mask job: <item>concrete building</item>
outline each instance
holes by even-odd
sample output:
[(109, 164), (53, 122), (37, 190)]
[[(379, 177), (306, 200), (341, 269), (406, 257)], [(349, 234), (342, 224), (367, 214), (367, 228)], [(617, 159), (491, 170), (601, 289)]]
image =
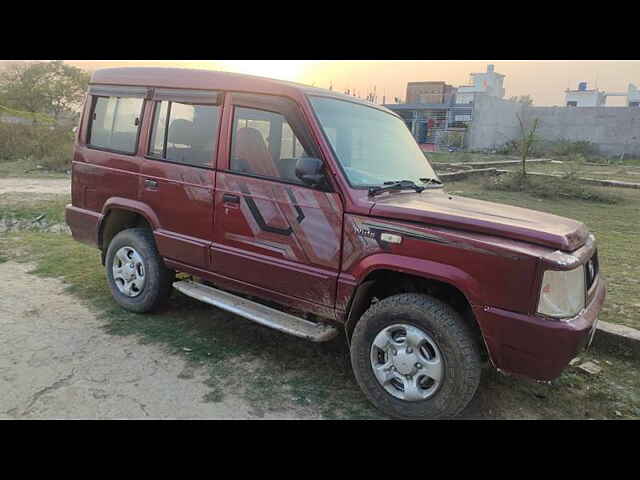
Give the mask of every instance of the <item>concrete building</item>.
[(577, 90), (565, 89), (565, 105), (568, 107), (601, 107), (606, 106), (607, 98), (615, 96), (626, 97), (626, 106), (640, 106), (640, 93), (634, 84), (629, 84), (627, 92), (611, 92), (601, 91), (597, 89), (587, 89), (587, 82), (580, 82)]
[(407, 85), (406, 97), (405, 102), (408, 104), (441, 104), (450, 103), (451, 97), (455, 95), (456, 89), (442, 81), (427, 81), (423, 82), (409, 82)]
[(460, 86), (457, 90), (457, 98), (456, 103), (461, 104), (472, 104), (476, 94), (482, 94), (498, 98), (503, 98), (505, 93), (503, 82), (506, 75), (496, 73), (494, 69), (494, 65), (488, 64), (486, 72), (470, 74), (470, 83), (473, 85)]
[(465, 132), (472, 119), (473, 103), (476, 95), (486, 95), (499, 98), (504, 96), (503, 80), (505, 76), (495, 72), (493, 65), (488, 65), (486, 73), (471, 73), (471, 85), (456, 88), (441, 81), (408, 82), (405, 103), (385, 104), (384, 106), (400, 115), (422, 148), (426, 150), (435, 150), (440, 145), (462, 144), (459, 139), (464, 137)]
[(565, 89), (565, 105), (569, 107), (597, 107), (604, 106), (606, 102), (606, 98), (605, 93), (600, 91), (597, 89), (587, 89), (587, 82), (580, 82), (577, 90)]

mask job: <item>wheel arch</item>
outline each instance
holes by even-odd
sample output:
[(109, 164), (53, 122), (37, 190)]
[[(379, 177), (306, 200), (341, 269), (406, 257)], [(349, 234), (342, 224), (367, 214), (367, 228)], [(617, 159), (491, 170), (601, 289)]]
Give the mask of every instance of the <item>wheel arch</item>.
[(345, 323), (346, 336), (349, 341), (357, 322), (373, 301), (380, 300), (389, 296), (401, 293), (425, 293), (444, 301), (452, 306), (463, 318), (477, 335), (480, 342), (484, 347), (483, 335), (479, 324), (473, 312), (473, 305), (480, 305), (480, 285), (475, 279), (465, 272), (455, 267), (434, 262), (413, 258), (411, 266), (404, 262), (394, 265), (387, 261), (383, 264), (369, 268), (362, 269), (359, 282), (348, 305)]
[(98, 245), (102, 252), (102, 262), (104, 266), (106, 252), (109, 244), (115, 235), (121, 231), (128, 228), (143, 227), (153, 231), (159, 227), (159, 223), (157, 217), (148, 205), (141, 202), (118, 198), (111, 198), (105, 204), (103, 208), (101, 221), (98, 226), (98, 231), (97, 235)]

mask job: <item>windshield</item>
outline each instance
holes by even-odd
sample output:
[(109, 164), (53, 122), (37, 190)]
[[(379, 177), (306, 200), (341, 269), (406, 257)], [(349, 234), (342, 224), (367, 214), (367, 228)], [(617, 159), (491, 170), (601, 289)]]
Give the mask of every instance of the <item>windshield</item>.
[(402, 120), (390, 114), (374, 108), (350, 102), (324, 97), (309, 96), (310, 101), (322, 127), (351, 185), (357, 187), (379, 186), (390, 181), (408, 180), (420, 185), (427, 179), (437, 179), (436, 175), (405, 124)]

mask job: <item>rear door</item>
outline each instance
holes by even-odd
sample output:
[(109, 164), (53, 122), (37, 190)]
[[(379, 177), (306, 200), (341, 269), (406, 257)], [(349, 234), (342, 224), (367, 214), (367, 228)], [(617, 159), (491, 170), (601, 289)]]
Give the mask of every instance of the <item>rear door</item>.
[(342, 205), (337, 193), (308, 187), (296, 178), (294, 171), (297, 158), (304, 156), (320, 156), (296, 103), (282, 97), (233, 93), (232, 98), (233, 107), (229, 156), (223, 160), (217, 175), (215, 197), (216, 219), (215, 240), (212, 246), (213, 268), (216, 273), (279, 293), (325, 306), (333, 306), (340, 258), (340, 240), (342, 224)]
[(138, 176), (143, 158), (138, 145), (147, 89), (142, 87), (128, 87), (91, 85), (86, 105), (87, 113), (81, 135), (81, 140), (75, 151), (73, 166), (73, 204), (89, 210), (100, 212), (108, 198), (115, 197), (138, 200)]
[(221, 110), (221, 96), (218, 92), (207, 91), (156, 89), (153, 94), (153, 100), (149, 139), (141, 173), (141, 200), (152, 208), (157, 217), (160, 226), (154, 233), (161, 256), (192, 266), (209, 269), (209, 246), (213, 239), (213, 195), (215, 159), (217, 150)]

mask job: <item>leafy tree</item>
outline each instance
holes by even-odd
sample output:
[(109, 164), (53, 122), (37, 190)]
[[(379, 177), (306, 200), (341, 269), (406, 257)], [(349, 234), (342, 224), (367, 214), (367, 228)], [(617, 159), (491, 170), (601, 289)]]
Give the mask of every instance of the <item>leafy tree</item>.
[(42, 112), (46, 109), (47, 101), (42, 85), (42, 69), (41, 64), (25, 63), (11, 63), (5, 66), (4, 70), (0, 74), (0, 98), (5, 105), (15, 109), (27, 111), (31, 113)]
[(80, 107), (85, 95), (90, 77), (88, 73), (76, 67), (64, 64), (62, 61), (54, 61), (46, 64), (45, 73), (45, 79), (47, 86), (45, 95), (47, 99), (48, 107), (48, 112), (52, 113), (56, 119), (61, 113), (72, 111)]
[(36, 113), (52, 114), (57, 120), (61, 113), (72, 111), (81, 105), (89, 80), (89, 74), (78, 68), (65, 64), (61, 61), (53, 61), (51, 62), (19, 62), (8, 64), (0, 74), (0, 98), (9, 107), (31, 113), (35, 123)]

